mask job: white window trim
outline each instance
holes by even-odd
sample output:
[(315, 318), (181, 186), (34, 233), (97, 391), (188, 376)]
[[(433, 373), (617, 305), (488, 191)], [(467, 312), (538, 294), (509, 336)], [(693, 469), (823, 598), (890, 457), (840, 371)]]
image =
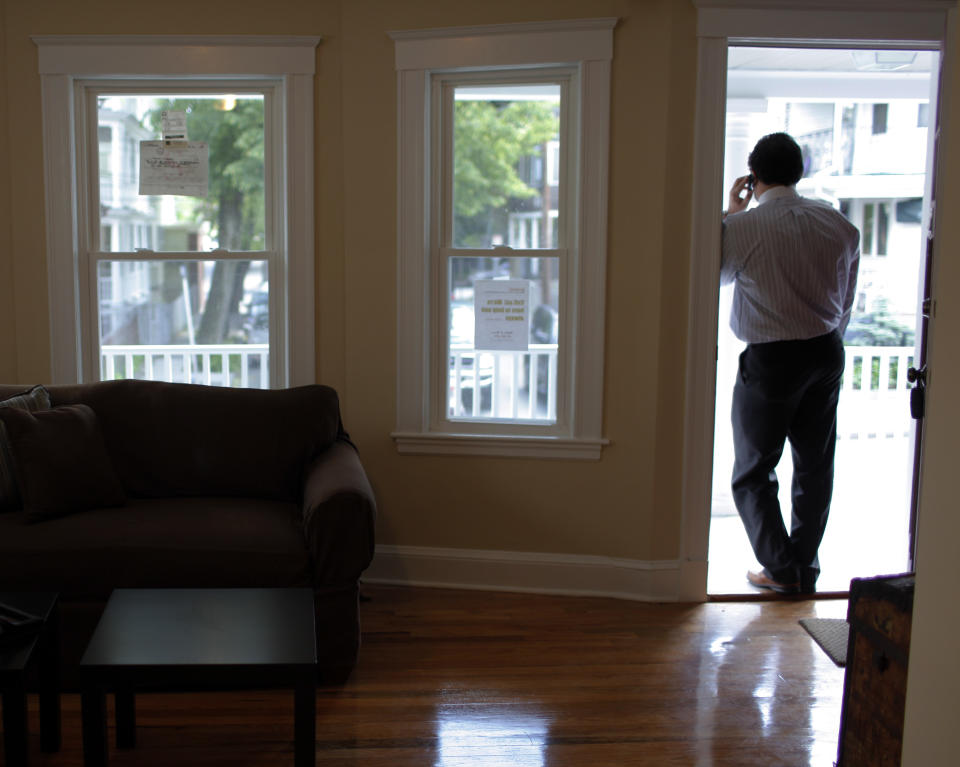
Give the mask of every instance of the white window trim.
[[(615, 17), (583, 20), (392, 32), (398, 75), (398, 333), (397, 428), (393, 435), (400, 453), (429, 453), (598, 459), (607, 440), (602, 437), (602, 428), (610, 93), (610, 75)], [(581, 255), (570, 278), (579, 306), (572, 320), (572, 415), (563, 434), (540, 435), (534, 434), (479, 434), (466, 423), (462, 434), (431, 430), (428, 363), (432, 346), (430, 323), (429, 229), (430, 143), (428, 124), (430, 74), (437, 71), (491, 67), (519, 67), (573, 64), (579, 68), (581, 113), (580, 142), (578, 249)]]
[(286, 294), (278, 305), (286, 305), (283, 349), (286, 365), (272, 385), (291, 386), (315, 382), (315, 360), (313, 160), (313, 84), (318, 37), (286, 36), (203, 36), (149, 35), (137, 36), (56, 35), (31, 37), (37, 46), (42, 89), (48, 280), (49, 284), (52, 384), (97, 380), (100, 371), (84, 364), (81, 347), (80, 291), (86, 276), (78, 274), (79, 228), (88, 224), (78, 216), (79, 205), (75, 132), (75, 83), (86, 78), (125, 76), (133, 78), (196, 77), (271, 78), (281, 80), (285, 107), (283, 131), (285, 156), (277, 159), (285, 165), (285, 215), (278, 220), (277, 235), (286, 253)]
[[(716, 388), (716, 346), (719, 306), (718, 301), (720, 237), (718, 195), (723, 176), (727, 56), (727, 45), (766, 42), (783, 45), (828, 41), (838, 47), (869, 47), (880, 41), (897, 41), (902, 48), (952, 48), (952, 39), (947, 35), (948, 19), (955, 4), (952, 0), (799, 0), (694, 0), (698, 13), (698, 63), (694, 149), (694, 176), (692, 181), (689, 303), (685, 406), (682, 506), (681, 600), (702, 601), (706, 598), (708, 548), (711, 505)], [(942, 135), (950, 135), (942, 124)]]

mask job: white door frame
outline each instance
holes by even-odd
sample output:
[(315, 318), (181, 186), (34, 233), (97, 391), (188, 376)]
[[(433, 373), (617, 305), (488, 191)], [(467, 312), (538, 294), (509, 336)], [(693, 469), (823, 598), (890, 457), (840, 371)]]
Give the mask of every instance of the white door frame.
[[(720, 234), (718, 198), (723, 179), (727, 57), (728, 45), (768, 41), (777, 45), (807, 45), (849, 47), (886, 47), (925, 48), (936, 46), (949, 58), (953, 42), (947, 34), (948, 24), (956, 6), (955, 0), (881, 0), (867, 3), (862, 0), (769, 0), (762, 4), (749, 0), (693, 0), (698, 9), (698, 61), (691, 233), (687, 366), (686, 370), (682, 510), (680, 600), (705, 601), (711, 504), (716, 389)], [(941, 123), (941, 137), (949, 135)], [(942, 101), (941, 112), (947, 114), (946, 104)], [(945, 86), (940, 100), (947, 98)]]

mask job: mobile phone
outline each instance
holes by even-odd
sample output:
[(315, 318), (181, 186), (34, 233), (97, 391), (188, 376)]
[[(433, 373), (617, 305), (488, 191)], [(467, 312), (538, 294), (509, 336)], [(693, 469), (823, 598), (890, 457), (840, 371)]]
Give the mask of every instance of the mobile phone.
[(754, 190), (755, 182), (755, 178), (753, 174), (750, 174), (747, 179), (746, 186), (747, 189), (752, 192)]

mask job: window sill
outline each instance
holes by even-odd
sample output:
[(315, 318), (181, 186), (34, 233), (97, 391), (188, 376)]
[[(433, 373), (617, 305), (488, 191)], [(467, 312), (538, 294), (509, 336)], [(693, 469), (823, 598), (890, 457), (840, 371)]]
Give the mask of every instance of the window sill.
[(608, 439), (585, 439), (554, 437), (426, 433), (402, 433), (396, 432), (391, 435), (396, 443), (398, 452), (404, 454), (473, 455), (503, 457), (522, 457), (581, 460), (599, 460), (604, 446), (610, 444)]

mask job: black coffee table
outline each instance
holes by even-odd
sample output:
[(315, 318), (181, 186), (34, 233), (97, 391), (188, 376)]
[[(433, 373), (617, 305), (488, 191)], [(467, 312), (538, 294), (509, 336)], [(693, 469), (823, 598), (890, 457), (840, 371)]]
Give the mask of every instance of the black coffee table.
[(106, 695), (109, 690), (115, 694), (117, 748), (132, 748), (135, 744), (135, 692), (140, 691), (178, 691), (256, 688), (294, 688), (295, 764), (299, 767), (315, 766), (316, 671), (317, 667), (313, 596), (311, 588), (262, 589), (120, 589), (113, 592), (80, 664), (83, 676), (82, 707), (84, 764), (88, 767), (107, 765)]
[(46, 592), (0, 592), (0, 602), (41, 617), (44, 622), (39, 632), (28, 636), (0, 639), (0, 687), (2, 691), (3, 724), (5, 763), (8, 767), (21, 767), (28, 764), (28, 729), (25, 673), (32, 663), (38, 664), (41, 748), (45, 752), (54, 752), (60, 749), (59, 635), (58, 594)]

